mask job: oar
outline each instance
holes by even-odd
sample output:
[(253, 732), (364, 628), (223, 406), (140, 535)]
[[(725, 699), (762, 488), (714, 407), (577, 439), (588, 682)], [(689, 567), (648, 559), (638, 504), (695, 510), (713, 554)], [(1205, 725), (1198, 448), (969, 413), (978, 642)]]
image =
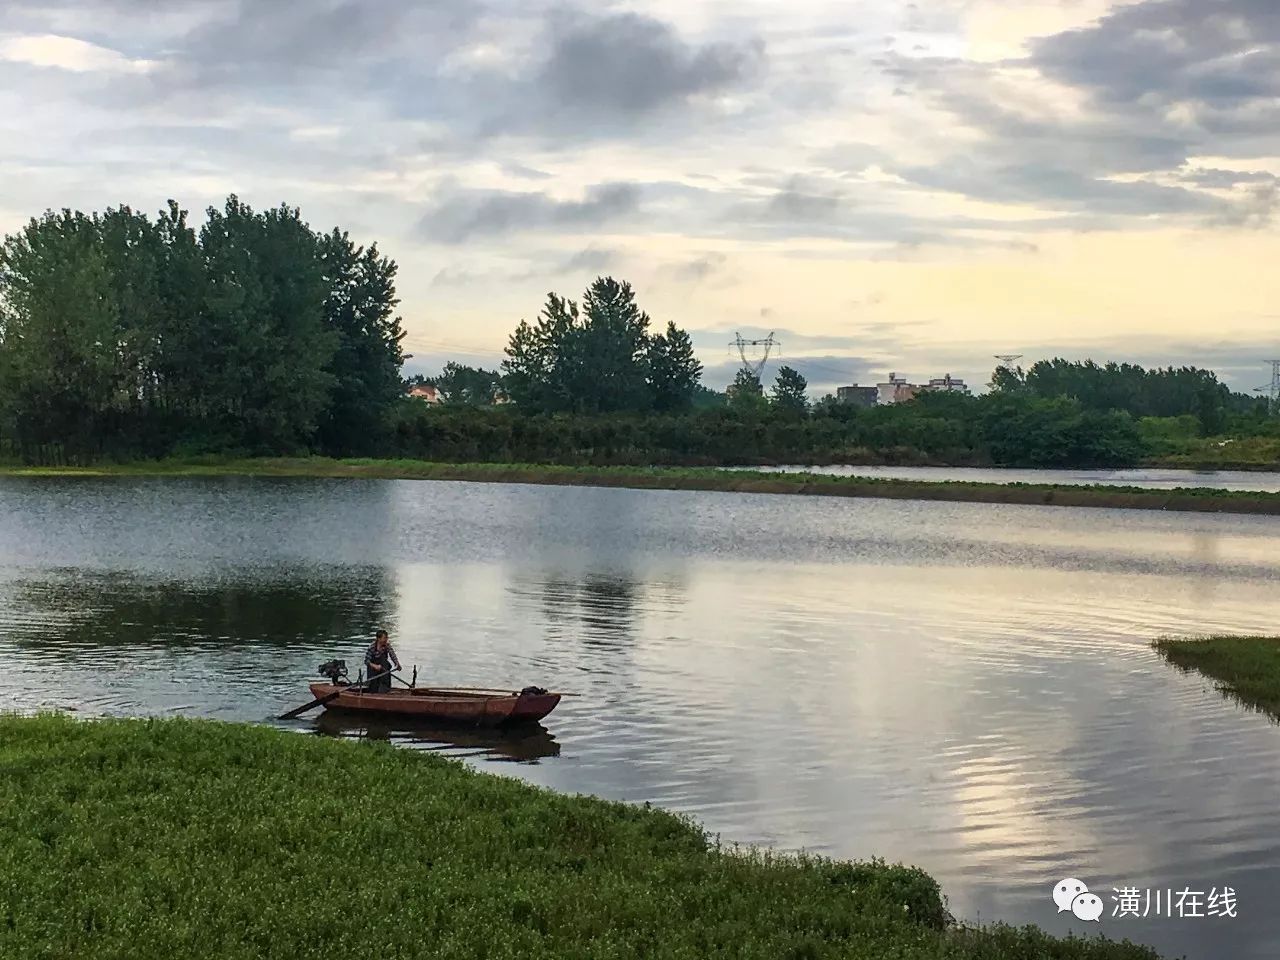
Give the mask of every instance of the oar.
[[(365, 686), (375, 678), (371, 678), (356, 684), (345, 685), (333, 693), (316, 699), (282, 715), (278, 719), (283, 720), (292, 719), (313, 708), (326, 703), (336, 698), (344, 692)], [(395, 671), (391, 670), (393, 676)]]

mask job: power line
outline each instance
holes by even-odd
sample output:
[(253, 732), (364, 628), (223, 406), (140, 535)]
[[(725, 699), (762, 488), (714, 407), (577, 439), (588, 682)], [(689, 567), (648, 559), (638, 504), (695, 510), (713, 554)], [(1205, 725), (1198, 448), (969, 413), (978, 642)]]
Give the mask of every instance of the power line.
[[(996, 372), (1002, 369), (1009, 371), (1011, 364), (1023, 357), (1023, 355), (1003, 354), (1005, 355), (992, 355), (1000, 362), (996, 368)], [(990, 389), (994, 389), (996, 385), (995, 376), (993, 371), (992, 379), (985, 385)]]
[(1269, 386), (1255, 388), (1255, 392), (1261, 392), (1268, 394), (1268, 412), (1273, 414), (1280, 410), (1280, 360), (1269, 360), (1272, 367), (1272, 378)]
[[(767, 362), (774, 347), (780, 347), (780, 343), (775, 338), (774, 333), (770, 332), (767, 338), (760, 340), (745, 340), (739, 332), (736, 336), (735, 340), (730, 342), (730, 347), (736, 347), (740, 356), (743, 370), (749, 372), (758, 381), (762, 381), (763, 368)], [(763, 346), (763, 355), (757, 360), (749, 360), (747, 354), (748, 347), (756, 350)]]

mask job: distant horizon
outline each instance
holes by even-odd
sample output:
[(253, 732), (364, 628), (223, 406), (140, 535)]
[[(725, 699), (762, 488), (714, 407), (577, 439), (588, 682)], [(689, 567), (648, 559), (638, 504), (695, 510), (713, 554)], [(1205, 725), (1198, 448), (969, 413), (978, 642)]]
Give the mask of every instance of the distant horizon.
[[(847, 358), (833, 357), (811, 358), (803, 357), (769, 359), (763, 379), (767, 386), (781, 366), (791, 366), (808, 379), (811, 398), (816, 399), (843, 386), (873, 386), (887, 382), (891, 374), (896, 374), (913, 384), (923, 384), (949, 375), (965, 384), (975, 396), (986, 392), (998, 363), (993, 354), (991, 367), (976, 379), (961, 375), (954, 369), (925, 374), (916, 374), (901, 368), (874, 368), (860, 374), (861, 378), (847, 381), (831, 379), (832, 363), (840, 363)], [(1138, 365), (1147, 369), (1191, 367), (1213, 371), (1221, 382), (1235, 393), (1265, 397), (1271, 378), (1271, 363), (1259, 364), (1258, 383), (1242, 388), (1212, 365), (1173, 360), (1160, 363), (1144, 363), (1131, 359), (1083, 355), (1051, 354), (1033, 358), (1023, 358), (1010, 365), (1027, 371), (1035, 362), (1061, 359), (1071, 362), (1085, 362), (1091, 359), (1100, 365), (1110, 363)], [(415, 375), (434, 376), (439, 374), (445, 363), (452, 362), (499, 372), (504, 354), (498, 352), (488, 361), (479, 361), (476, 354), (435, 355), (428, 361), (415, 355), (405, 362), (404, 373), (407, 378)], [(705, 368), (702, 380), (704, 386), (722, 392), (742, 366), (741, 362), (728, 359)], [(1239, 379), (1244, 383), (1249, 383), (1247, 375)], [(699, 338), (694, 334), (695, 345)]]

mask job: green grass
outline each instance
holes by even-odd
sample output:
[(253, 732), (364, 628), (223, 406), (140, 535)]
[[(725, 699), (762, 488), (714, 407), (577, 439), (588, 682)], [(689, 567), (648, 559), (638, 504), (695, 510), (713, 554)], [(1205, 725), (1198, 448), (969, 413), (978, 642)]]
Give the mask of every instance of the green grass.
[(1163, 466), (1202, 469), (1273, 470), (1280, 468), (1280, 437), (1242, 437), (1223, 442), (1223, 438), (1196, 438), (1183, 444), (1181, 449), (1164, 453), (1151, 459), (1152, 464)]
[(1280, 494), (1190, 487), (1166, 491), (1127, 486), (981, 483), (956, 481), (924, 481), (798, 473), (776, 473), (676, 467), (602, 467), (543, 464), (439, 463), (412, 460), (332, 459), (315, 457), (238, 460), (211, 458), (142, 462), (86, 468), (0, 468), (0, 475), (47, 476), (217, 476), (226, 475), (355, 477), (628, 487), (637, 488), (904, 499), (1280, 515)]
[(382, 958), (761, 958), (953, 958), (957, 960), (1151, 960), (1156, 954), (1132, 944), (1050, 937), (1034, 928), (952, 926), (936, 883), (920, 870), (876, 861), (854, 863), (723, 849), (691, 821), (657, 810), (551, 793), (510, 779), (469, 771), (460, 762), (377, 743), (330, 740), (261, 727), (179, 719), (86, 721), (43, 717), (0, 717), (0, 956), (7, 960), (211, 958), (305, 960), (367, 955)]
[(1214, 680), (1216, 688), (1226, 696), (1280, 720), (1280, 637), (1214, 635), (1194, 638), (1160, 638), (1153, 643), (1154, 648), (1172, 664), (1185, 671), (1196, 671)]

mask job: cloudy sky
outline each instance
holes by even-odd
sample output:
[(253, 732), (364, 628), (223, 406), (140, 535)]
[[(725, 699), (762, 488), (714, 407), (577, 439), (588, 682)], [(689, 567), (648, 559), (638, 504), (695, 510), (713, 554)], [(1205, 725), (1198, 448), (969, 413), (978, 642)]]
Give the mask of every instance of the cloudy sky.
[(340, 225), (397, 259), (412, 370), (434, 371), (447, 359), (495, 366), (514, 323), (535, 316), (548, 291), (575, 296), (600, 273), (631, 280), (651, 317), (690, 329), (713, 386), (731, 376), (730, 339), (777, 333), (782, 359), (807, 374), (816, 391), (897, 372), (914, 380), (950, 373), (985, 384), (998, 353), (1210, 366), (1240, 390), (1270, 381), (1264, 361), (1280, 355), (1280, 244), (1275, 231), (1280, 163), (1280, 3), (1270, 0), (607, 0), (7, 0), (0, 7), (0, 232), (48, 208), (161, 207), (170, 196), (197, 213), (234, 191), (256, 208), (289, 202), (317, 229)]

